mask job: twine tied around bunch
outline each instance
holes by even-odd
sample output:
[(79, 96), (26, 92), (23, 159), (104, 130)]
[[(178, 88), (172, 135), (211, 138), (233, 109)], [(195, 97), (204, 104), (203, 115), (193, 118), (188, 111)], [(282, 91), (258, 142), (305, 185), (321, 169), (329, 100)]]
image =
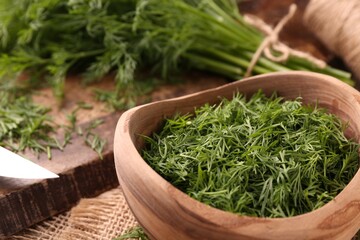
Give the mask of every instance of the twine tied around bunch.
[[(314, 57), (307, 53), (295, 50), (289, 47), (283, 43), (279, 41), (279, 35), (282, 30), (287, 23), (294, 15), (297, 9), (296, 4), (292, 4), (289, 9), (289, 11), (279, 22), (274, 29), (272, 28), (261, 19), (251, 15), (245, 15), (244, 18), (245, 22), (256, 28), (265, 34), (266, 36), (254, 54), (252, 58), (245, 74), (245, 78), (251, 75), (252, 71), (260, 57), (264, 53), (265, 57), (275, 62), (283, 62), (287, 60), (290, 55), (299, 57), (307, 60), (315, 65), (320, 68), (325, 68), (327, 64), (323, 61)], [(278, 54), (274, 55), (273, 51), (276, 51)]]

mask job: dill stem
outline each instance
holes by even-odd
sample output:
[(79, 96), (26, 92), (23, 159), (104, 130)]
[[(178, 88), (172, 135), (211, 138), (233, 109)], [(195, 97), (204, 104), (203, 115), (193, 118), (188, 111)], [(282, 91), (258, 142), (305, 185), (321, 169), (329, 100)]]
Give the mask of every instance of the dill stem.
[(183, 56), (184, 57), (193, 62), (197, 64), (198, 67), (202, 67), (204, 70), (213, 71), (225, 74), (231, 77), (238, 76), (242, 75), (243, 71), (238, 67), (219, 61), (212, 59), (207, 58), (200, 55), (189, 53), (184, 53)]
[[(279, 64), (275, 62), (273, 62), (264, 57), (260, 57), (257, 62), (257, 64), (261, 65), (266, 68), (270, 70), (268, 71), (286, 71), (291, 70), (291, 69), (285, 66)], [(244, 55), (250, 62), (253, 55), (251, 52), (244, 52), (243, 56)]]
[(71, 58), (73, 59), (77, 59), (89, 57), (94, 56), (101, 54), (105, 52), (105, 49), (97, 49), (99, 50), (95, 50), (80, 52), (72, 54), (71, 53)]
[(320, 68), (314, 68), (316, 67), (309, 65), (310, 64), (306, 61), (302, 61), (298, 58), (294, 63), (294, 60), (291, 56), (291, 58), (285, 65), (289, 67), (290, 69), (297, 70), (309, 71), (310, 68), (313, 71), (329, 75), (340, 79), (351, 86), (355, 85), (354, 81), (351, 80), (351, 74), (347, 72), (334, 68), (330, 66), (326, 66), (326, 67), (322, 69)]
[(231, 39), (235, 41), (252, 41), (252, 38), (249, 38), (244, 32), (235, 30), (236, 31), (233, 30), (238, 28), (234, 27), (230, 27), (227, 23), (229, 23), (224, 21), (222, 17), (221, 19), (217, 17), (201, 11), (199, 9), (192, 7), (187, 4), (182, 4), (179, 2), (174, 1), (175, 4), (181, 8), (200, 17), (206, 22), (206, 21), (210, 21), (209, 24), (215, 24), (218, 28), (216, 29), (220, 31), (215, 34), (223, 34)]
[[(237, 57), (222, 51), (212, 48), (206, 49), (204, 47), (203, 51), (206, 52), (207, 52), (219, 58), (219, 59), (226, 60), (226, 61), (244, 68), (247, 69), (249, 66), (250, 65), (250, 61), (244, 60), (247, 57), (241, 52), (240, 51), (238, 56), (244, 56), (244, 58)], [(270, 70), (257, 65), (255, 65), (253, 69), (253, 71), (259, 74), (273, 72)]]
[(248, 28), (242, 26), (246, 26), (244, 25), (239, 25), (239, 23), (234, 20), (233, 17), (229, 16), (229, 14), (225, 12), (216, 4), (212, 1), (208, 1), (208, 3), (216, 13), (218, 13), (222, 18), (226, 20), (226, 25), (230, 30), (231, 28), (233, 32), (243, 36), (246, 41), (250, 41), (255, 43), (259, 46), (262, 40), (261, 37), (248, 29)]
[(351, 75), (350, 73), (333, 68), (329, 66), (325, 67), (327, 68), (321, 69), (320, 68), (320, 72), (324, 73), (325, 74), (333, 76), (340, 79), (344, 82), (352, 86), (353, 86), (356, 84), (350, 79)]

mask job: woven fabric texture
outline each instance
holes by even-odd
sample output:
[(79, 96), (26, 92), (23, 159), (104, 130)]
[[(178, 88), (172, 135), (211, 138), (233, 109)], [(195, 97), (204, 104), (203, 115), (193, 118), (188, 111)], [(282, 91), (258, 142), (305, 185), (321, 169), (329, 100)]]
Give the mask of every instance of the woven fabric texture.
[(56, 216), (7, 239), (11, 240), (75, 240), (110, 240), (119, 236), (133, 227), (138, 225), (128, 206), (120, 186), (102, 194), (95, 198), (86, 199), (82, 199), (79, 204), (67, 212)]

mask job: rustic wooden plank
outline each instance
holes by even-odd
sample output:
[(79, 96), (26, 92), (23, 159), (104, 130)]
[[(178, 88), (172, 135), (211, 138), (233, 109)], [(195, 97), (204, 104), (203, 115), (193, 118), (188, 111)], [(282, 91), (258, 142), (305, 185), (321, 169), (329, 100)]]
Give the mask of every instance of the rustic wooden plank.
[(41, 155), (39, 159), (31, 159), (36, 163), (54, 172), (59, 174), (60, 178), (43, 180), (31, 180), (7, 178), (0, 178), (0, 237), (10, 235), (58, 213), (68, 210), (78, 202), (82, 197), (93, 197), (118, 185), (118, 181), (115, 174), (112, 149), (113, 147), (112, 140), (116, 123), (120, 114), (116, 113), (108, 116), (104, 118), (106, 124), (100, 126), (96, 129), (101, 133), (102, 138), (107, 140), (107, 144), (103, 154), (104, 158), (100, 160), (98, 154), (90, 149), (84, 144), (84, 140), (80, 137), (75, 136), (72, 143), (62, 152), (58, 150), (54, 151), (52, 160), (48, 160), (45, 154)]

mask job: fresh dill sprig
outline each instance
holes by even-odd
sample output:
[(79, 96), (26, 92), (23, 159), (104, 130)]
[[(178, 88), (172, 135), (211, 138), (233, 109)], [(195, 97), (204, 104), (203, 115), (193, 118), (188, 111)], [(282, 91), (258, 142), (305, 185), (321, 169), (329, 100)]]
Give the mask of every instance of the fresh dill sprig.
[(93, 106), (91, 104), (83, 102), (78, 102), (76, 107), (71, 113), (67, 114), (67, 116), (66, 117), (70, 124), (70, 126), (66, 126), (69, 131), (74, 131), (76, 127), (77, 121), (77, 113), (80, 109), (84, 109), (89, 110), (93, 108)]
[(92, 132), (88, 132), (85, 136), (84, 140), (87, 145), (97, 153), (101, 160), (103, 157), (102, 153), (105, 145), (107, 141), (101, 138), (99, 135)]
[(51, 149), (63, 149), (63, 145), (59, 143), (54, 134), (57, 128), (48, 113), (50, 109), (33, 103), (29, 96), (14, 96), (7, 92), (0, 91), (0, 145), (13, 151), (18, 152), (23, 151), (26, 149), (30, 149), (37, 154), (44, 152), (48, 154), (48, 158), (51, 159)]
[(71, 113), (67, 115), (67, 117), (69, 124), (68, 126), (64, 126), (65, 132), (65, 136), (64, 145), (70, 142), (74, 131), (76, 134), (84, 139), (84, 143), (97, 153), (102, 160), (103, 158), (102, 153), (107, 141), (102, 138), (96, 133), (94, 131), (98, 126), (104, 123), (104, 120), (100, 119), (96, 119), (91, 121), (84, 129), (77, 124), (77, 112), (81, 109), (92, 109), (93, 107), (92, 105), (84, 102), (78, 102), (76, 107)]
[[(120, 91), (112, 90), (106, 90), (94, 89), (95, 97), (98, 101), (104, 102), (112, 110), (123, 110), (128, 109), (142, 103), (150, 101), (149, 97), (145, 96), (155, 89), (155, 87), (159, 86), (165, 82), (155, 78), (148, 78), (141, 81), (132, 82), (128, 84), (126, 88)], [(140, 99), (145, 98), (146, 99)]]
[(300, 98), (288, 102), (274, 95), (268, 98), (260, 91), (247, 101), (239, 93), (231, 100), (224, 99), (219, 105), (212, 106), (208, 104), (195, 110), (194, 114), (180, 115), (166, 120), (163, 129), (151, 137), (145, 137), (148, 146), (142, 151), (142, 155), (151, 167), (172, 184), (192, 197), (213, 207), (243, 215), (270, 217), (287, 217), (309, 212), (322, 206), (334, 198), (354, 176), (358, 168), (358, 156), (359, 144), (348, 140), (343, 133), (345, 126), (337, 117), (316, 106), (303, 106)]
[(113, 239), (114, 240), (118, 240), (133, 239), (144, 240), (148, 240), (150, 239), (146, 234), (144, 230), (140, 226), (136, 226), (130, 229), (125, 233), (120, 236)]
[(97, 153), (101, 160), (103, 157), (102, 153), (104, 148), (107, 141), (103, 139), (97, 134), (92, 131), (97, 128), (100, 125), (104, 123), (104, 120), (100, 119), (97, 119), (93, 121), (85, 128), (85, 132), (84, 139), (85, 143)]

